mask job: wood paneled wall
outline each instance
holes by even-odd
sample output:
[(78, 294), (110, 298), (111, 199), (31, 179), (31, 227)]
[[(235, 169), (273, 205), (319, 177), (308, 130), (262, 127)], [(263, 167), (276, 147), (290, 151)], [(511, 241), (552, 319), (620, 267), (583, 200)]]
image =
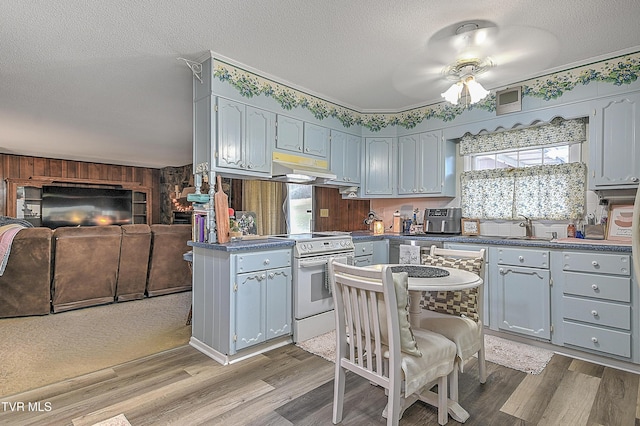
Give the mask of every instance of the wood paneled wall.
[(142, 186), (152, 188), (152, 223), (160, 223), (160, 169), (94, 163), (6, 154), (0, 154), (0, 177), (3, 183), (0, 196), (1, 210), (6, 216), (7, 212), (6, 202), (7, 198), (7, 187), (5, 178), (28, 179), (32, 177), (54, 177), (78, 179), (116, 181), (138, 183)]
[[(368, 226), (364, 224), (370, 210), (370, 201), (357, 199), (343, 199), (337, 188), (315, 187), (315, 201), (314, 212), (315, 222), (314, 231), (346, 231), (369, 230)], [(328, 217), (320, 217), (320, 209), (328, 209)]]

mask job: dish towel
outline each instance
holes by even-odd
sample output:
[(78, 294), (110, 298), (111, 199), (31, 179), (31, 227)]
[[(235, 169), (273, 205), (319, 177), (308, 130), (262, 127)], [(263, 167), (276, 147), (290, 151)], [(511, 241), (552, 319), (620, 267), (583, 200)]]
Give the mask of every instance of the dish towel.
[(399, 245), (399, 264), (420, 264), (420, 246), (406, 245)]

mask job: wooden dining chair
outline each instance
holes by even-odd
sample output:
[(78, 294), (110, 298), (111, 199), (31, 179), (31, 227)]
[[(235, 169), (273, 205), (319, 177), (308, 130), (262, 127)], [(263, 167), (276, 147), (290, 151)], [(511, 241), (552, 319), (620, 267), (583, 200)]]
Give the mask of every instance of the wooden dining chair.
[[(449, 392), (452, 399), (457, 400), (458, 393), (457, 382), (457, 371), (462, 372), (466, 360), (477, 353), (478, 361), (479, 379), (480, 383), (486, 383), (486, 367), (484, 343), (484, 328), (482, 320), (483, 306), (483, 285), (468, 290), (454, 291), (423, 292), (421, 303), (423, 308), (420, 320), (420, 327), (443, 335), (456, 344), (456, 374), (452, 375)], [(449, 267), (466, 270), (477, 274), (482, 278), (484, 277), (485, 249), (479, 251), (444, 249), (432, 245), (429, 254), (422, 254), (422, 265)]]
[[(392, 274), (390, 266), (382, 266), (378, 269), (352, 266), (332, 261), (329, 265), (329, 273), (335, 305), (336, 327), (336, 359), (333, 408), (333, 424), (341, 422), (343, 415), (346, 371), (350, 371), (385, 389), (388, 396), (388, 402), (383, 414), (387, 419), (387, 425), (397, 425), (405, 409), (419, 399), (437, 407), (439, 425), (445, 425), (448, 420), (449, 401), (447, 397), (447, 376), (454, 370), (455, 356), (455, 345), (443, 336), (424, 330), (412, 334), (409, 323), (407, 307), (408, 303), (408, 273)], [(436, 383), (438, 387), (438, 394), (429, 391)]]

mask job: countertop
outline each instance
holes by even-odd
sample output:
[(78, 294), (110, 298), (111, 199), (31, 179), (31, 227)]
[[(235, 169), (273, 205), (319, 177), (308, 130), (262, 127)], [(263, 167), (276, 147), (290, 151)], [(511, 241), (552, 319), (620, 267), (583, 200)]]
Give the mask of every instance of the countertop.
[[(354, 243), (387, 239), (388, 240), (408, 240), (433, 241), (505, 246), (559, 249), (570, 249), (613, 252), (631, 253), (632, 249), (631, 245), (623, 245), (601, 240), (591, 240), (567, 238), (555, 240), (537, 239), (522, 239), (493, 236), (455, 236), (414, 234), (416, 235), (388, 233), (376, 235), (368, 231), (353, 231), (351, 235)], [(238, 252), (256, 250), (264, 250), (293, 247), (294, 241), (267, 237), (263, 239), (257, 239), (231, 242), (222, 244), (201, 243), (189, 241), (188, 246), (228, 252)]]

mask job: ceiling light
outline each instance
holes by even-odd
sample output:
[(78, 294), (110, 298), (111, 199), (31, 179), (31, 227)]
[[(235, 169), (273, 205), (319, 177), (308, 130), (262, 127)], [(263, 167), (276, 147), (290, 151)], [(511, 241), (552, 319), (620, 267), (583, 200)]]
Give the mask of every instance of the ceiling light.
[(476, 79), (475, 76), (493, 66), (492, 60), (488, 58), (482, 61), (478, 59), (461, 60), (450, 66), (444, 69), (444, 74), (450, 79), (457, 80), (448, 90), (441, 94), (444, 99), (452, 104), (457, 105), (460, 100), (464, 95), (470, 105), (471, 104), (478, 102), (486, 97), (490, 92), (483, 87)]

